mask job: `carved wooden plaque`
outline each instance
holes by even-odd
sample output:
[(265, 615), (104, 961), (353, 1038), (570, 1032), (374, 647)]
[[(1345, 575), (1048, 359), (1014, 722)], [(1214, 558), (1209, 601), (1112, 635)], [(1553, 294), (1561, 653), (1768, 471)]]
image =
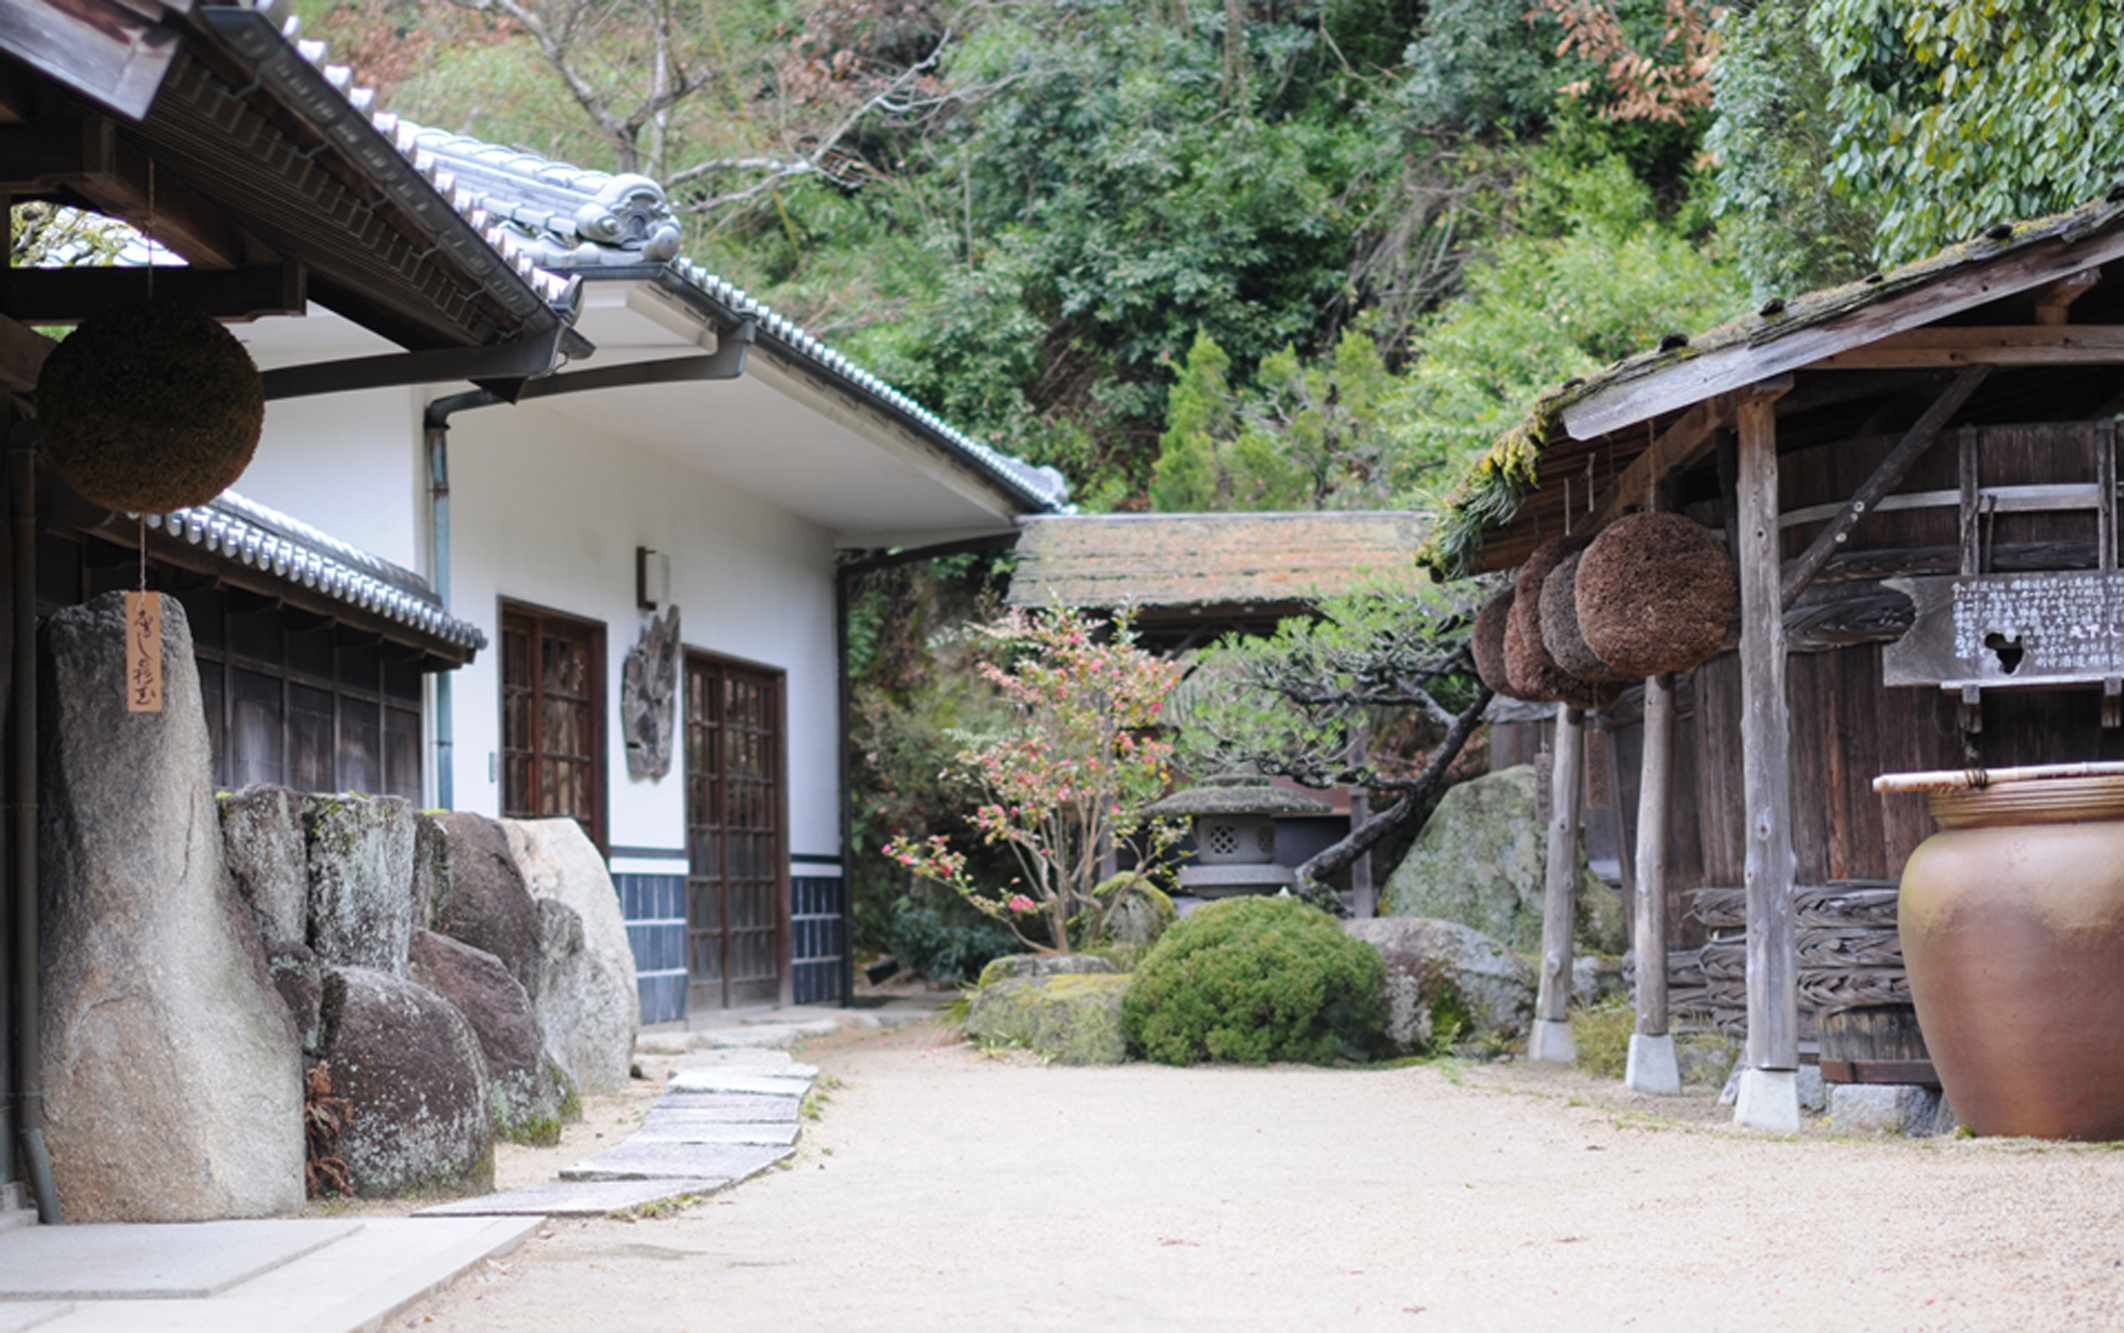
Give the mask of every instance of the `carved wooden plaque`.
[(2095, 683), (2124, 676), (2124, 572), (2072, 571), (1889, 579), (1884, 583), (1909, 595), (1915, 607), (1915, 619), (1904, 637), (1883, 647), (1885, 684), (2001, 687)]

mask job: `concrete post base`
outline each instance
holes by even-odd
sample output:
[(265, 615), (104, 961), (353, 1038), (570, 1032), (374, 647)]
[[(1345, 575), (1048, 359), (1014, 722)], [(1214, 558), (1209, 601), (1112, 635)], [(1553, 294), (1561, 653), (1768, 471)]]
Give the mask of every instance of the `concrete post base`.
[(1791, 1070), (1766, 1070), (1750, 1068), (1742, 1070), (1734, 1119), (1737, 1126), (1787, 1134), (1797, 1133), (1800, 1128), (1800, 1110), (1796, 1072)]
[(1671, 1034), (1652, 1036), (1634, 1033), (1629, 1038), (1625, 1085), (1636, 1091), (1666, 1095), (1678, 1094), (1681, 1090), (1674, 1040)]
[(1570, 1064), (1574, 1062), (1576, 1053), (1575, 1041), (1567, 1021), (1537, 1019), (1534, 1023), (1529, 1042), (1528, 1055), (1529, 1060)]

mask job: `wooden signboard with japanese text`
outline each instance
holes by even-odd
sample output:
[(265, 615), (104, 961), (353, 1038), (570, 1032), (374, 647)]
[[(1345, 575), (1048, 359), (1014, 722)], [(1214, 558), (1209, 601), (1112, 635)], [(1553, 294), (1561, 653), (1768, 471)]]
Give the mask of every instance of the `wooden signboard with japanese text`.
[(159, 713), (163, 710), (162, 611), (160, 594), (155, 592), (130, 592), (125, 595), (126, 633), (126, 702), (129, 713)]
[(2070, 571), (1889, 579), (1884, 584), (1911, 597), (1916, 617), (1902, 638), (1884, 646), (1884, 684), (1998, 688), (2098, 683), (2124, 677), (2124, 571)]

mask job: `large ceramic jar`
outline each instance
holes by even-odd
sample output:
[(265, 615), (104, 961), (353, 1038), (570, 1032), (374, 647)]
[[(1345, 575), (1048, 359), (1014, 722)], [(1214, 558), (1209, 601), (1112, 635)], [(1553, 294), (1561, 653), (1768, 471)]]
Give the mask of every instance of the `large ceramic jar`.
[(1942, 829), (1912, 853), (1902, 879), (1898, 928), (1920, 1026), (1954, 1113), (1977, 1134), (2105, 1141), (2124, 1139), (2124, 777), (2083, 777), (2031, 781), (1931, 793), (1931, 810)]

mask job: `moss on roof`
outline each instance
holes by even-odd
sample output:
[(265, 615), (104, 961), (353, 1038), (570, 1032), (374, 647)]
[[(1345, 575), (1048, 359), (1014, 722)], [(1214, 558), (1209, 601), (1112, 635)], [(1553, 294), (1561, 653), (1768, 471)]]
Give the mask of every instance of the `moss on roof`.
[(1707, 354), (1740, 346), (1767, 347), (1802, 330), (1822, 326), (1891, 297), (1927, 285), (1953, 272), (2049, 241), (2075, 243), (2111, 229), (2124, 217), (2124, 182), (2103, 197), (2047, 217), (2001, 225), (1891, 272), (1773, 302), (1668, 350), (1652, 350), (1615, 363), (1583, 379), (1573, 379), (1542, 395), (1524, 420), (1504, 432), (1464, 474), (1442, 504), (1428, 539), (1416, 550), (1415, 561), (1439, 578), (1456, 578), (1471, 572), (1489, 531), (1512, 521), (1526, 497), (1539, 487), (1539, 454), (1562, 434), (1564, 410), (1598, 392), (1648, 377)]

